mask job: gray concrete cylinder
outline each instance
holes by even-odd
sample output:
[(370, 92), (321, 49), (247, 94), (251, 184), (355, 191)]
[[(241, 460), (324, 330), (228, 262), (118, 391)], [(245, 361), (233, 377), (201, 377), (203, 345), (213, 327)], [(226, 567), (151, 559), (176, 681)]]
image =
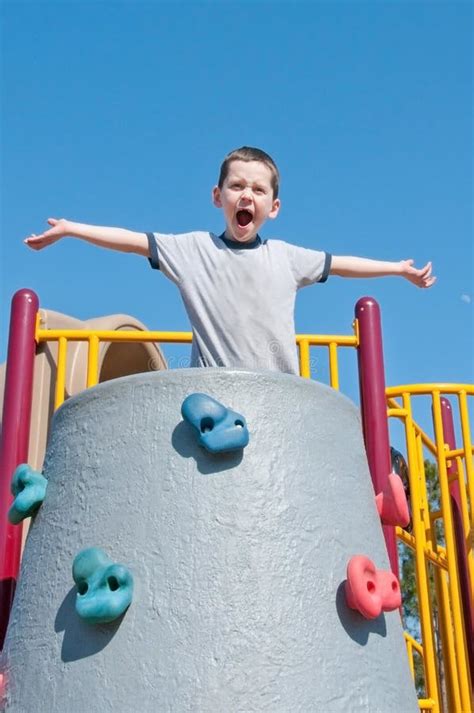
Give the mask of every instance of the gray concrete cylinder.
[[(380, 569), (389, 567), (364, 451), (358, 410), (344, 396), (316, 382), (276, 373), (220, 369), (189, 369), (137, 375), (107, 382), (66, 401), (54, 418), (45, 467), (49, 491), (29, 534), (3, 656), (7, 687), (5, 711), (17, 713), (152, 712), (246, 713), (268, 711), (275, 713), (417, 712), (418, 708), (409, 671), (398, 611), (369, 622), (346, 606), (342, 588), (349, 559), (354, 554), (367, 554)], [(93, 628), (78, 618), (74, 608), (76, 592), (71, 576), (72, 560), (82, 548), (100, 546), (114, 561), (130, 567), (135, 579), (134, 600), (122, 620)], [(203, 391), (246, 417), (251, 439), (245, 451), (215, 456), (198, 447), (194, 430), (181, 419), (180, 408), (185, 396)]]

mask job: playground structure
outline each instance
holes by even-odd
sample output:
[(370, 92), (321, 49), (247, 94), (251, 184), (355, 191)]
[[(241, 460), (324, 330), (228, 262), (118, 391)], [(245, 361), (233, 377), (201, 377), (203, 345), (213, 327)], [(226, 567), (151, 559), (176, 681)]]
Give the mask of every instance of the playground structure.
[[(474, 492), (473, 454), (469, 423), (468, 398), (474, 396), (474, 386), (458, 384), (405, 385), (386, 389), (384, 381), (379, 310), (373, 299), (365, 298), (357, 304), (354, 334), (348, 336), (324, 335), (298, 335), (301, 376), (310, 378), (310, 346), (325, 346), (329, 349), (330, 385), (339, 390), (337, 348), (349, 346), (358, 350), (362, 416), (366, 451), (375, 492), (382, 493), (391, 470), (388, 419), (398, 419), (404, 426), (409, 477), (412, 532), (400, 527), (384, 526), (384, 534), (393, 573), (398, 574), (397, 539), (414, 552), (421, 633), (419, 642), (405, 633), (410, 665), (414, 673), (414, 657), (421, 657), (425, 692), (419, 700), (420, 710), (464, 712), (472, 710), (473, 643), (472, 592), (474, 569), (472, 546)], [(132, 318), (105, 318), (88, 325), (73, 323), (63, 316), (39, 311), (35, 293), (23, 290), (13, 298), (8, 370), (5, 386), (2, 438), (1, 507), (2, 596), (1, 609), (4, 635), (18, 572), (21, 548), (21, 531), (7, 524), (6, 514), (12, 500), (7, 495), (13, 470), (24, 461), (40, 470), (51, 414), (65, 399), (83, 389), (119, 376), (165, 368), (165, 361), (155, 343), (191, 341), (191, 333), (148, 332)], [(435, 511), (430, 511), (424, 465), (425, 452), (436, 462), (440, 488), (440, 507)], [(429, 435), (414, 421), (414, 403), (419, 396), (430, 398), (433, 414), (433, 436)], [(461, 448), (455, 442), (454, 409), (447, 397), (455, 399), (462, 441)]]

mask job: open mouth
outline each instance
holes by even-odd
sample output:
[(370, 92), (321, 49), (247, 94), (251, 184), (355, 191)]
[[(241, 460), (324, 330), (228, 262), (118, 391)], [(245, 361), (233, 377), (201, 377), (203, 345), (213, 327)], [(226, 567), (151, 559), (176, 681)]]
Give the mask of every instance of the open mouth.
[(244, 209), (237, 211), (236, 218), (237, 218), (237, 222), (240, 227), (246, 227), (252, 221), (253, 217), (252, 213), (248, 210)]

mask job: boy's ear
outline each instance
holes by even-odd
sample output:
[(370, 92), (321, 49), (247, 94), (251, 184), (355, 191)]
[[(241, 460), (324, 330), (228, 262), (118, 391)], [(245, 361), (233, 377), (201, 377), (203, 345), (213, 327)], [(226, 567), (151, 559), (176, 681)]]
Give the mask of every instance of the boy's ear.
[(280, 209), (281, 203), (279, 199), (275, 199), (273, 202), (272, 208), (268, 216), (271, 220), (272, 219), (276, 218), (278, 214)]
[(221, 196), (220, 188), (216, 185), (212, 190), (212, 199), (213, 203), (216, 207), (220, 208), (222, 207)]

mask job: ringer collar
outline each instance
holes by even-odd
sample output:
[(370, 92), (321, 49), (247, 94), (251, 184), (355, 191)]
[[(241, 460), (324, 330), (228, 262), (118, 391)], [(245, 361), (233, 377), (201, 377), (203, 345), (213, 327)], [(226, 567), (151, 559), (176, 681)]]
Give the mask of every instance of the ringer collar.
[(262, 241), (259, 235), (257, 235), (254, 241), (248, 242), (241, 242), (233, 240), (227, 239), (225, 236), (225, 231), (219, 237), (229, 248), (234, 249), (254, 249), (261, 245)]

